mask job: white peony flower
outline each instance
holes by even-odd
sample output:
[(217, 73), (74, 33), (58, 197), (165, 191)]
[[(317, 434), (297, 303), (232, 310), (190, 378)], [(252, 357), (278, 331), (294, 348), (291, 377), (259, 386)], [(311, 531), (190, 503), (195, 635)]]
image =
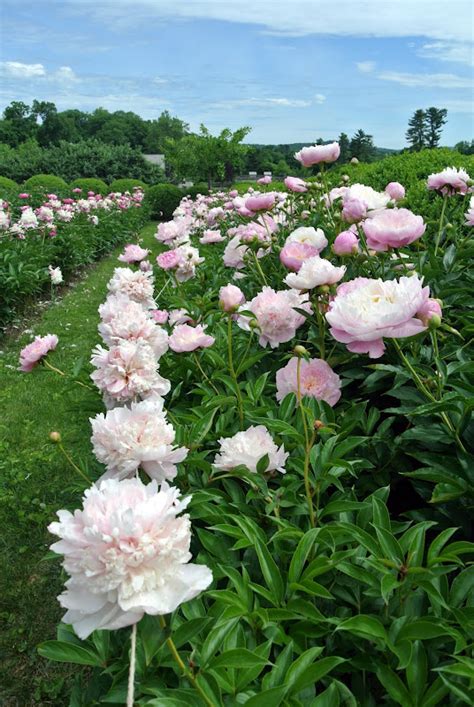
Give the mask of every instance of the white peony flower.
[(331, 262), (318, 256), (314, 256), (304, 260), (298, 273), (291, 273), (287, 275), (284, 281), (289, 287), (299, 290), (309, 290), (322, 285), (332, 285), (339, 281), (344, 275), (346, 270), (345, 266), (338, 267), (334, 266)]
[(98, 327), (100, 333), (105, 343), (110, 346), (114, 346), (126, 340), (131, 340), (135, 341), (142, 340), (150, 345), (158, 360), (168, 349), (168, 336), (165, 330), (154, 322), (151, 316), (145, 311), (141, 305), (122, 294), (109, 295), (105, 303), (99, 306), (99, 311), (102, 321)]
[(144, 272), (140, 270), (135, 271), (129, 268), (118, 267), (114, 269), (114, 273), (108, 284), (108, 289), (111, 294), (116, 294), (120, 293), (126, 295), (132, 300), (141, 304), (146, 308), (155, 308), (156, 306), (153, 296), (154, 292), (154, 279), (152, 271)]
[(240, 465), (244, 465), (253, 473), (257, 473), (257, 464), (262, 457), (268, 455), (269, 461), (266, 471), (276, 470), (285, 474), (284, 465), (289, 455), (284, 449), (283, 445), (278, 449), (265, 425), (258, 426), (252, 426), (245, 431), (239, 432), (232, 437), (219, 439), (220, 453), (215, 457), (214, 466), (222, 470), (230, 470)]
[(298, 227), (286, 238), (285, 245), (292, 242), (305, 243), (317, 248), (320, 253), (328, 244), (328, 241), (322, 229), (316, 229), (313, 227)]

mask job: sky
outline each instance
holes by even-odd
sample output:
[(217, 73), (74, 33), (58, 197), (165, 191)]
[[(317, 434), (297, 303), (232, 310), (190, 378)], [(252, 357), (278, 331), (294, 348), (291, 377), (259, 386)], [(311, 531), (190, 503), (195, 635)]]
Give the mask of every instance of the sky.
[(351, 136), (359, 127), (372, 135), (377, 146), (398, 149), (404, 147), (408, 119), (416, 109), (434, 106), (448, 109), (448, 120), (441, 142), (446, 145), (473, 138), (473, 68), (474, 0), (33, 0), (0, 0), (0, 111), (14, 99), (30, 103), (35, 99), (54, 101), (60, 110), (75, 108), (90, 111), (100, 106), (111, 110), (132, 110), (147, 119), (157, 118), (164, 109), (186, 121), (194, 131), (203, 123), (214, 133), (247, 125), (253, 129), (245, 141), (270, 144), (335, 139), (343, 131)]

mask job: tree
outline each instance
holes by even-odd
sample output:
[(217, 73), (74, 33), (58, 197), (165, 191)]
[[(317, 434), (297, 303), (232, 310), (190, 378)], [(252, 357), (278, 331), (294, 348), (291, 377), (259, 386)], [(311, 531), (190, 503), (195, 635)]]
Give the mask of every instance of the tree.
[(351, 157), (356, 157), (359, 161), (368, 162), (372, 161), (375, 155), (375, 147), (373, 143), (373, 138), (371, 135), (367, 134), (361, 129), (359, 129), (350, 141), (350, 151)]
[(419, 151), (426, 146), (426, 112), (418, 108), (408, 122), (408, 129), (406, 133), (406, 139), (410, 144), (410, 149), (413, 151)]
[(340, 148), (340, 156), (338, 160), (339, 163), (345, 163), (349, 161), (352, 155), (351, 156), (350, 142), (349, 138), (347, 134), (342, 132), (339, 137), (338, 140)]
[(463, 154), (468, 155), (473, 155), (474, 153), (474, 140), (469, 141), (471, 142), (465, 141), (461, 141), (456, 144), (454, 148), (454, 149)]
[(146, 153), (155, 154), (165, 154), (166, 141), (170, 139), (173, 140), (179, 140), (189, 134), (189, 125), (175, 116), (171, 116), (169, 112), (165, 110), (161, 114), (158, 119), (147, 122), (147, 132), (144, 141), (144, 149)]
[(438, 147), (442, 129), (447, 120), (447, 109), (439, 109), (435, 107), (429, 107), (426, 111), (426, 123), (425, 134), (427, 147), (432, 148)]
[(3, 115), (5, 125), (2, 126), (2, 133), (7, 139), (9, 145), (14, 147), (31, 138), (35, 137), (37, 129), (36, 121), (36, 117), (32, 112), (30, 106), (20, 101), (13, 101), (10, 105), (5, 108)]

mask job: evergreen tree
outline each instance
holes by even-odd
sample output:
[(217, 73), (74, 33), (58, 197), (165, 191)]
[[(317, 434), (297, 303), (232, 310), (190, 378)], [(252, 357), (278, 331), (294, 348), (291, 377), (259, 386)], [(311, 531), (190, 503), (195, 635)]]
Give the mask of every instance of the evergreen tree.
[(413, 151), (419, 151), (426, 146), (426, 131), (427, 119), (426, 112), (418, 108), (408, 122), (408, 129), (406, 133), (406, 139), (410, 144), (410, 149)]
[(342, 132), (339, 137), (338, 140), (340, 148), (340, 156), (338, 160), (339, 163), (345, 163), (349, 161), (351, 157), (350, 142), (349, 138), (347, 134)]
[(351, 157), (355, 157), (359, 160), (365, 162), (369, 162), (373, 160), (375, 156), (375, 147), (373, 143), (373, 137), (367, 134), (361, 129), (359, 129), (350, 141), (350, 153)]
[(425, 134), (427, 147), (432, 148), (438, 147), (442, 129), (447, 120), (447, 109), (439, 109), (435, 107), (429, 107), (426, 111), (426, 127)]

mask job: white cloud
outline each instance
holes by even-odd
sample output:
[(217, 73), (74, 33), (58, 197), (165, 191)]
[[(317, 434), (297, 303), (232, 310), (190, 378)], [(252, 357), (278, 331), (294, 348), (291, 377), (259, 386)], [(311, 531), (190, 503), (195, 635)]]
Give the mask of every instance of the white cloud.
[[(442, 40), (472, 41), (472, 29), (473, 5), (471, 0), (357, 0), (340, 0), (336, 3), (332, 0), (260, 0), (240, 0), (236, 2), (226, 2), (222, 0), (162, 0), (135, 0), (131, 14), (129, 0), (82, 0), (82, 4), (87, 4), (92, 15), (120, 29), (128, 28), (132, 22), (140, 24), (147, 23), (152, 19), (161, 20), (184, 20), (209, 19), (259, 25), (266, 31), (280, 35), (301, 36), (313, 34), (368, 37), (425, 37)], [(76, 9), (81, 0), (68, 0)]]
[(376, 63), (373, 61), (365, 61), (361, 62), (357, 62), (356, 65), (357, 69), (362, 73), (370, 73), (374, 71), (375, 69)]
[(474, 65), (474, 56), (473, 45), (467, 42), (444, 42), (441, 41), (424, 44), (417, 52), (419, 57), (443, 61), (464, 63), (468, 65)]
[(72, 81), (74, 82), (79, 80), (70, 66), (61, 66), (55, 73), (50, 75), (50, 78), (56, 79), (60, 81)]
[(29, 64), (13, 61), (6, 61), (4, 62), (0, 62), (0, 66), (4, 73), (7, 77), (24, 79), (47, 75), (43, 65), (38, 63), (36, 64)]
[(316, 104), (323, 104), (326, 100), (326, 96), (323, 94), (318, 93), (317, 95), (316, 93), (314, 98)]
[(474, 104), (473, 100), (465, 99), (460, 99), (456, 100), (442, 100), (442, 106), (448, 110), (448, 114), (451, 113), (465, 113), (472, 114), (474, 110)]
[(258, 107), (263, 107), (267, 108), (272, 106), (285, 107), (307, 107), (311, 105), (310, 101), (295, 99), (291, 99), (283, 97), (271, 97), (267, 98), (252, 98), (236, 100), (222, 101), (211, 104), (215, 107), (226, 109), (232, 109), (239, 106)]
[(153, 83), (159, 85), (167, 84), (168, 82), (168, 80), (158, 76), (157, 76), (152, 79), (152, 81)]
[(407, 73), (392, 71), (386, 71), (377, 74), (377, 78), (382, 80), (394, 82), (403, 85), (411, 87), (425, 87), (446, 88), (472, 88), (473, 84), (473, 80), (467, 76), (467, 78), (451, 74), (423, 74)]

